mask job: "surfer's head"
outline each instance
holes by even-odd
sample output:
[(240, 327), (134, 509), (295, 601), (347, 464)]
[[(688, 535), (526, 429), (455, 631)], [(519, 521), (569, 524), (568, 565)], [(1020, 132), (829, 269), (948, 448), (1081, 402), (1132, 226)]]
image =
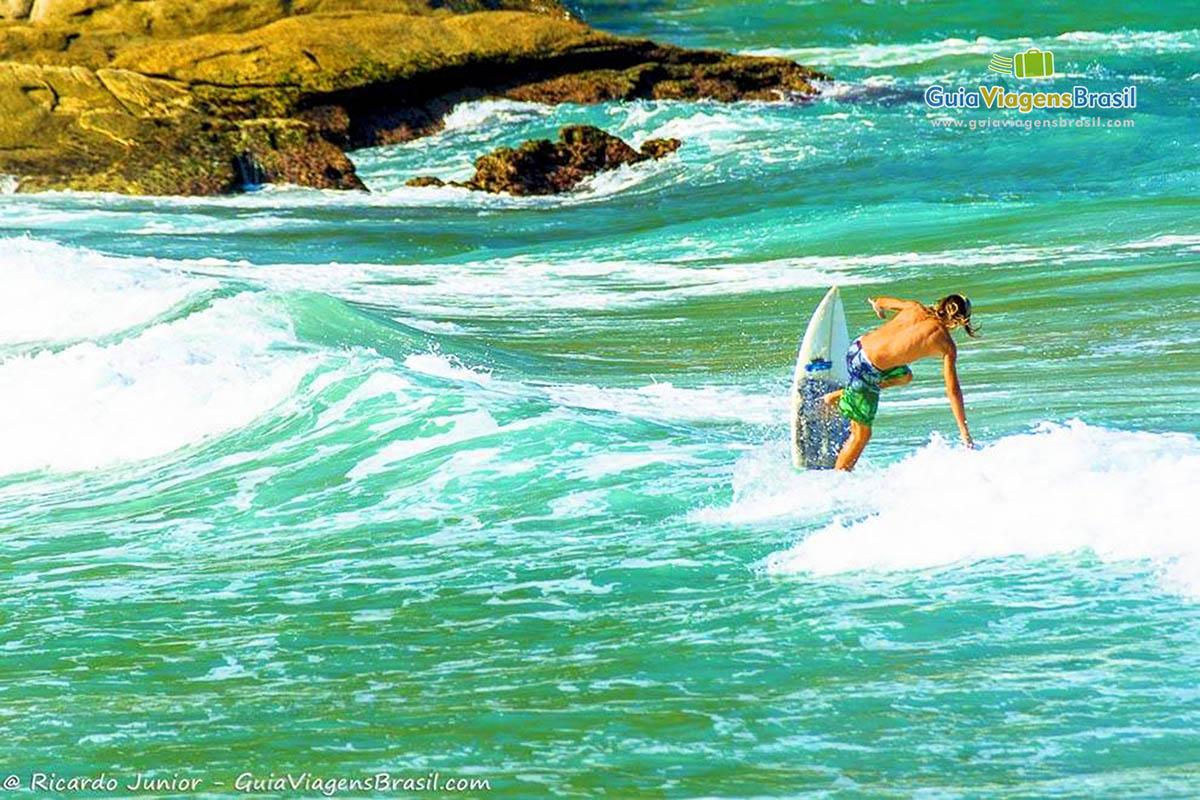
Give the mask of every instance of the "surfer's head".
[(971, 323), (971, 304), (968, 298), (960, 294), (950, 294), (940, 299), (932, 310), (934, 314), (947, 329), (951, 330), (961, 327), (971, 336), (975, 335), (976, 329)]

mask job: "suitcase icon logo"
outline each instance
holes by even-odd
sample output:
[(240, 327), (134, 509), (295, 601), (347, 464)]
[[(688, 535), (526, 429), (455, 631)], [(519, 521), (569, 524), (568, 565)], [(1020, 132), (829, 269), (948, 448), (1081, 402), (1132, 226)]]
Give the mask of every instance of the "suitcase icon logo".
[(1054, 60), (1053, 53), (1049, 51), (1041, 51), (1035, 48), (1031, 48), (1025, 52), (1014, 54), (1011, 58), (997, 55), (993, 55), (989, 63), (989, 70), (1022, 78), (1049, 78), (1054, 76)]

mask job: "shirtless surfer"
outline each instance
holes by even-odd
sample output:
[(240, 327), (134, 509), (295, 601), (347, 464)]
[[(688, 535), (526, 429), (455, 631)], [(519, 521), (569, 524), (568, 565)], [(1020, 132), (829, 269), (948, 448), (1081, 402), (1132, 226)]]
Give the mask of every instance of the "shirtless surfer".
[(972, 445), (956, 368), (957, 349), (950, 332), (962, 326), (971, 337), (975, 335), (970, 319), (972, 306), (967, 298), (957, 293), (943, 298), (932, 308), (915, 301), (887, 297), (867, 298), (879, 319), (886, 319), (885, 310), (898, 312), (891, 320), (861, 336), (852, 343), (846, 356), (849, 374), (848, 386), (824, 396), (823, 400), (850, 420), (851, 432), (837, 458), (836, 469), (849, 471), (854, 467), (870, 438), (878, 404), (880, 390), (909, 383), (913, 376), (908, 364), (926, 357), (942, 356), (946, 389), (963, 442), (968, 448)]

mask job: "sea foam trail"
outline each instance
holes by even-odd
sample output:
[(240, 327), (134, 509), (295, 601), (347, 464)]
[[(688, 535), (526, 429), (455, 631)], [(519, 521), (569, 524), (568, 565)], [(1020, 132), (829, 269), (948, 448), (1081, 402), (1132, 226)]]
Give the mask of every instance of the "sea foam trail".
[(676, 386), (669, 382), (659, 382), (633, 387), (603, 387), (587, 383), (561, 384), (522, 383), (500, 379), (491, 371), (466, 364), (454, 356), (432, 351), (408, 355), (403, 362), (405, 369), (422, 375), (476, 385), (510, 397), (528, 397), (548, 400), (557, 407), (581, 410), (614, 412), (629, 417), (660, 422), (713, 422), (757, 424), (767, 425), (785, 417), (787, 400), (769, 391), (750, 391), (731, 386), (703, 385), (691, 387)]
[(846, 572), (912, 570), (1012, 556), (1038, 557), (1087, 551), (1108, 562), (1148, 560), (1163, 570), (1171, 589), (1200, 597), (1200, 542), (1195, 535), (1194, 491), (1200, 483), (1200, 440), (1191, 435), (1124, 432), (1077, 423), (1044, 425), (1032, 433), (1007, 437), (973, 452), (935, 440), (908, 458), (884, 468), (795, 483), (789, 493), (780, 485), (771, 490), (742, 485), (733, 506), (773, 504), (778, 515), (834, 512), (835, 520), (792, 547), (772, 554), (765, 563), (770, 574), (806, 573), (824, 575)]
[(459, 264), (411, 264), (399, 266), (361, 264), (295, 265), (196, 264), (208, 275), (253, 282), (276, 291), (304, 290), (334, 295), (344, 300), (386, 304), (419, 316), (435, 314), (511, 313), (515, 308), (534, 311), (632, 308), (668, 304), (700, 297), (720, 297), (752, 292), (782, 291), (873, 282), (877, 279), (852, 273), (859, 260), (814, 257), (745, 264), (720, 263), (712, 265), (625, 260), (601, 261), (562, 257), (550, 260), (522, 256)]

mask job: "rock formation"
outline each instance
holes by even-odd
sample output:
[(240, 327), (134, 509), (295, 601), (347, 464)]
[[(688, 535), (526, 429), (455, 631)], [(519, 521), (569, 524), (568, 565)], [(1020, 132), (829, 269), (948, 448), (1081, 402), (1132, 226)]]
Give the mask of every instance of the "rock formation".
[(0, 175), (15, 175), (19, 191), (70, 189), (161, 194), (210, 194), (237, 191), (251, 178), (320, 188), (363, 189), (346, 152), (355, 148), (403, 141), (438, 130), (445, 112), (463, 100), (498, 97), (547, 102), (582, 102), (642, 98), (739, 100), (811, 97), (815, 73), (790, 61), (690, 50), (599, 33), (570, 16), (555, 0), (0, 0)]
[(408, 186), (437, 186), (450, 185), (493, 193), (509, 193), (515, 195), (543, 195), (568, 191), (589, 176), (621, 166), (659, 158), (676, 151), (682, 143), (677, 139), (655, 139), (646, 141), (639, 152), (623, 141), (593, 126), (578, 125), (561, 128), (558, 142), (545, 139), (529, 140), (516, 149), (503, 147), (481, 157), (475, 161), (476, 173), (466, 182), (446, 182), (430, 176), (409, 179)]

